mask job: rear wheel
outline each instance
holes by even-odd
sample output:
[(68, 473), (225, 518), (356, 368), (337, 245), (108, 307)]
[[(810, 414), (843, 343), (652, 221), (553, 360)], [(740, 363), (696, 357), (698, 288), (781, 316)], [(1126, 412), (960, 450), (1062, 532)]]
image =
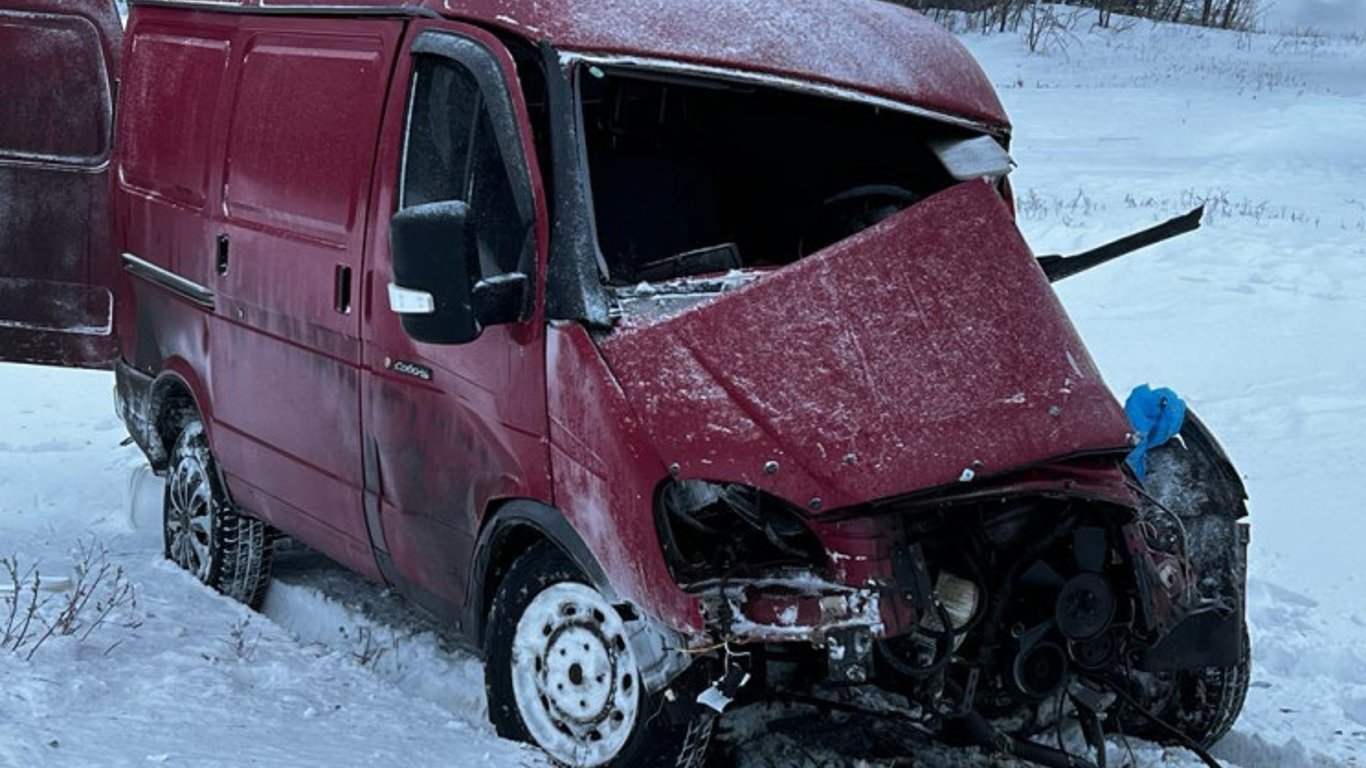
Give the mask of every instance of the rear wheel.
[(170, 455), (164, 499), (163, 528), (164, 555), (207, 585), (232, 598), (253, 607), (259, 606), (269, 583), (273, 550), (271, 531), (266, 523), (237, 514), (222, 482), (201, 421), (193, 416), (183, 426)]
[(491, 720), (501, 736), (533, 743), (559, 763), (577, 768), (604, 766), (673, 766), (682, 747), (683, 729), (671, 725), (660, 710), (661, 698), (645, 692), (628, 640), (625, 622), (606, 598), (591, 586), (570, 560), (555, 547), (542, 543), (525, 552), (512, 566), (495, 594), (486, 641), (486, 682)]

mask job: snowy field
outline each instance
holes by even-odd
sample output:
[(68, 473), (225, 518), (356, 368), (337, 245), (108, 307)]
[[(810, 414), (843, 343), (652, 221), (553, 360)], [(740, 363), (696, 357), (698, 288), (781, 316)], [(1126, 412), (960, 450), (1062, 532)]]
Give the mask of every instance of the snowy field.
[[(1366, 42), (1215, 32), (1143, 24), (1121, 32), (1080, 28), (1065, 52), (1030, 56), (1016, 35), (965, 37), (998, 87), (1016, 126), (1014, 182), (1025, 231), (1039, 253), (1079, 251), (1207, 202), (1206, 229), (1063, 283), (1061, 294), (1112, 386), (1122, 395), (1139, 382), (1181, 391), (1218, 434), (1248, 480), (1254, 524), (1249, 604), (1256, 672), (1245, 715), (1215, 753), (1230, 766), (1314, 768), (1366, 765), (1366, 578), (1359, 574), (1366, 537), (1361, 487), (1366, 468), (1359, 446), (1366, 420)], [(497, 739), (484, 721), (481, 670), (391, 597), (301, 552), (284, 552), (263, 617), (215, 595), (160, 559), (158, 487), (139, 479), (140, 460), (113, 414), (110, 375), (0, 365), (0, 556), (17, 556), (21, 569), (37, 563), (46, 579), (71, 576), (81, 547), (102, 547), (136, 590), (137, 605), (117, 605), (102, 626), (48, 639), (31, 657), (0, 651), (0, 766), (373, 766), (544, 766), (535, 752)], [(1199, 762), (1179, 751), (1114, 741), (1110, 764), (1194, 766)], [(782, 739), (767, 738), (742, 763), (796, 765)], [(1003, 765), (995, 761), (921, 757), (898, 765)], [(813, 765), (849, 765), (851, 758), (816, 753)]]

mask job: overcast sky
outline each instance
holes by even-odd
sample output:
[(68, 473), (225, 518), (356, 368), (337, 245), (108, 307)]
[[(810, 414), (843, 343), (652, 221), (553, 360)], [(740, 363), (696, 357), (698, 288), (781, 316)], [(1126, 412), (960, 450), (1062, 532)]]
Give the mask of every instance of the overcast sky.
[(1264, 20), (1266, 28), (1274, 30), (1311, 27), (1326, 31), (1349, 31), (1366, 32), (1366, 0), (1263, 0), (1258, 4), (1265, 9)]

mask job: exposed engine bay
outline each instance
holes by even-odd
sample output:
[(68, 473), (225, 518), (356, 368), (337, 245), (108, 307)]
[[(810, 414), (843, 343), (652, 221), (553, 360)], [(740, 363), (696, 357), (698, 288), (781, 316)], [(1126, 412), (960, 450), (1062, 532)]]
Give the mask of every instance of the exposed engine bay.
[[(1133, 482), (1135, 506), (1052, 495), (935, 500), (878, 509), (878, 519), (835, 523), (852, 546), (841, 552), (839, 534), (801, 520), (797, 510), (754, 490), (696, 482), (677, 482), (662, 488), (657, 523), (678, 581), (704, 597), (704, 614), (712, 641), (726, 650), (721, 664), (745, 671), (715, 669), (728, 704), (792, 699), (906, 718), (907, 725), (951, 744), (974, 745), (1046, 766), (1104, 766), (1106, 732), (1137, 734), (1187, 747), (1216, 765), (1203, 749), (1228, 731), (1246, 693), (1248, 652), (1241, 619), (1246, 531), (1240, 485), (1197, 419), (1185, 431), (1190, 438), (1155, 451), (1146, 485)], [(1047, 737), (1065, 721), (1076, 721), (1092, 755), (1073, 753)]]

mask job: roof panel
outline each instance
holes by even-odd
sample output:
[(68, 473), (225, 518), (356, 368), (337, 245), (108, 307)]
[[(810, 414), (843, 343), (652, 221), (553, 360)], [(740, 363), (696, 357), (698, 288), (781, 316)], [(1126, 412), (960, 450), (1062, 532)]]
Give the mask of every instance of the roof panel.
[(501, 29), (536, 41), (547, 40), (560, 50), (668, 60), (777, 76), (850, 89), (928, 110), (1006, 128), (1009, 121), (988, 79), (969, 52), (947, 31), (915, 11), (881, 0), (132, 0), (143, 3), (228, 8), (250, 12), (254, 9), (327, 9), (328, 13), (373, 11), (377, 8), (414, 8)]
[(936, 111), (1003, 126), (1009, 121), (987, 77), (964, 47), (938, 24), (907, 8), (876, 0), (430, 0), (427, 4), (447, 15), (484, 22), (568, 50), (668, 59), (765, 73), (846, 87)]

